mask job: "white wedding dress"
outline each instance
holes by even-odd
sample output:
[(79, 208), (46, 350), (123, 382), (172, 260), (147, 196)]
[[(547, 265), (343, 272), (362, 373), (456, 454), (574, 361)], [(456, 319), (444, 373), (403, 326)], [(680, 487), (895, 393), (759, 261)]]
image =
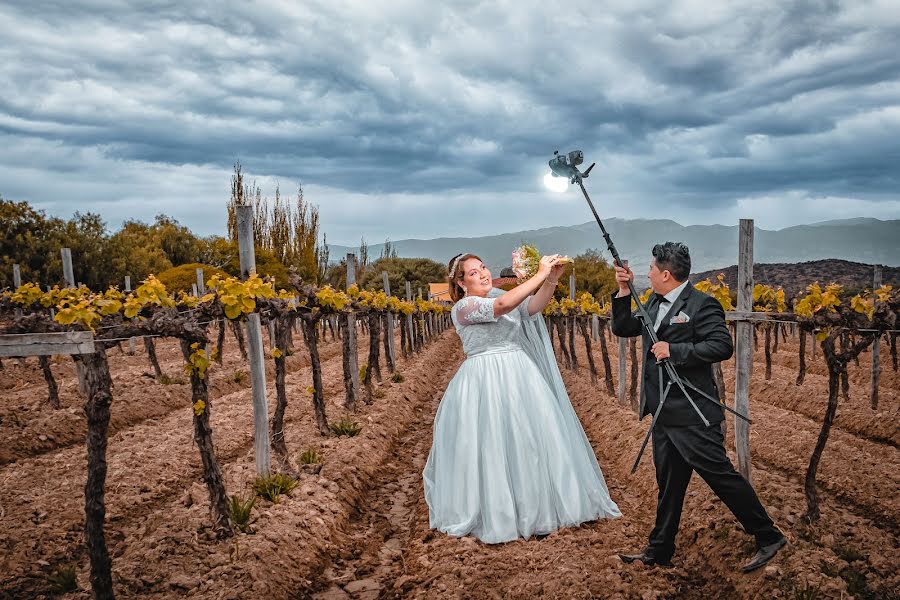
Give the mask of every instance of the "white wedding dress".
[(452, 318), (467, 357), (449, 384), (434, 418), (432, 447), (423, 473), (425, 499), (429, 507), (429, 526), (455, 536), (472, 535), (487, 543), (499, 543), (551, 532), (559, 528), (601, 518), (615, 518), (621, 514), (609, 493), (595, 456), (565, 390), (541, 314), (528, 316), (528, 299), (506, 315), (494, 317), (493, 300), (504, 291), (494, 289), (487, 299), (475, 296), (462, 298), (452, 309)]

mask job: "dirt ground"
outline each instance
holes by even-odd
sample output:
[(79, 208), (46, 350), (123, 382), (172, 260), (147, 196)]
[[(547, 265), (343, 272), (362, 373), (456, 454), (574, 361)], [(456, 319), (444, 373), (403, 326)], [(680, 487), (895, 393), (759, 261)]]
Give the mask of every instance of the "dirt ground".
[[(275, 504), (257, 500), (251, 532), (223, 541), (212, 538), (198, 452), (192, 441), (189, 385), (156, 383), (141, 343), (135, 356), (109, 352), (115, 388), (108, 456), (107, 529), (117, 597), (276, 598), (529, 598), (533, 597), (598, 598), (823, 597), (900, 598), (900, 561), (898, 557), (900, 466), (898, 424), (900, 381), (884, 348), (879, 410), (869, 408), (869, 353), (850, 366), (851, 399), (842, 403), (818, 473), (823, 518), (812, 526), (804, 522), (803, 479), (825, 408), (828, 381), (821, 355), (809, 363), (804, 386), (796, 387), (797, 340), (784, 341), (774, 356), (772, 379), (765, 382), (761, 346), (757, 353), (751, 389), (753, 481), (766, 507), (791, 542), (768, 567), (747, 576), (736, 570), (753, 552), (752, 541), (698, 477), (689, 486), (673, 570), (621, 564), (615, 553), (641, 549), (654, 522), (656, 486), (649, 452), (634, 476), (627, 474), (648, 425), (591, 381), (586, 367), (564, 373), (565, 383), (624, 517), (561, 530), (546, 537), (491, 546), (430, 531), (420, 475), (431, 443), (431, 423), (444, 388), (464, 357), (457, 336), (450, 330), (420, 353), (398, 361), (403, 381), (391, 383), (386, 369), (375, 401), (352, 416), (363, 426), (358, 437), (321, 437), (316, 429), (308, 392), (312, 377), (301, 340), (289, 362), (286, 440), (293, 457), (312, 447), (325, 456), (320, 474), (302, 474), (298, 488)], [(53, 369), (59, 383), (62, 409), (53, 410), (46, 404), (46, 388), (34, 358), (24, 366), (6, 359), (0, 378), (0, 598), (90, 598), (87, 557), (82, 545), (85, 421), (70, 359), (54, 360)], [(255, 474), (248, 370), (229, 335), (223, 366), (211, 369), (210, 407), (216, 448), (230, 494), (247, 495)], [(328, 337), (320, 347), (330, 420), (344, 415), (340, 344)], [(63, 595), (52, 593), (48, 577), (69, 562), (77, 564), (79, 591)], [(182, 360), (174, 341), (157, 346), (164, 372), (180, 377)], [(731, 362), (724, 366), (730, 399), (734, 371)], [(269, 407), (274, 410), (274, 375), (269, 371)], [(363, 334), (358, 347), (363, 360), (369, 341)], [(614, 366), (616, 344), (610, 344)]]

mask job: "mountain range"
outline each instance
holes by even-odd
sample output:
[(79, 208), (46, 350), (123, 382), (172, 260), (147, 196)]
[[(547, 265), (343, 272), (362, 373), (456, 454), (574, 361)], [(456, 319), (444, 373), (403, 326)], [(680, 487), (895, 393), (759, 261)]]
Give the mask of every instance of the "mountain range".
[[(836, 259), (826, 259), (797, 263), (754, 263), (753, 282), (784, 289), (787, 299), (801, 296), (810, 284), (817, 282), (822, 286), (834, 282), (840, 283), (846, 292), (852, 295), (864, 289), (873, 287), (874, 271), (872, 265)], [(709, 278), (713, 281), (720, 274), (724, 275), (724, 280), (732, 291), (737, 289), (737, 266), (733, 265), (725, 268), (691, 273), (690, 280), (694, 283)], [(882, 284), (900, 288), (900, 268), (896, 267), (882, 266)]]
[[(826, 221), (774, 230), (754, 229), (754, 263), (798, 263), (826, 259), (838, 259), (860, 263), (900, 266), (900, 220), (881, 220), (869, 217)], [(645, 282), (653, 245), (663, 241), (679, 241), (688, 245), (691, 254), (693, 274), (723, 268), (737, 263), (738, 243), (738, 225), (683, 225), (668, 219), (630, 219), (609, 218), (604, 224), (621, 258), (629, 261), (637, 276), (636, 283)], [(532, 244), (545, 254), (557, 253), (575, 256), (591, 248), (598, 250), (609, 260), (610, 256), (599, 228), (594, 221), (578, 225), (560, 226), (479, 237), (449, 237), (426, 240), (414, 239), (397, 240), (390, 242), (400, 257), (426, 257), (445, 265), (456, 253), (471, 252), (479, 255), (495, 275), (509, 265), (512, 250), (525, 242)], [(331, 244), (329, 248), (331, 260), (335, 262), (345, 257), (348, 252), (358, 253), (358, 248)], [(371, 244), (369, 248), (370, 261), (380, 257), (384, 244)]]

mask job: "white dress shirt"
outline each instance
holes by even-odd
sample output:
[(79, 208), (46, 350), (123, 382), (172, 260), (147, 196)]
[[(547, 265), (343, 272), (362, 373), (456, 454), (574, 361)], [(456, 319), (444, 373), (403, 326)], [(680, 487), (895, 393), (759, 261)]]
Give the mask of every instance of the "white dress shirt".
[(681, 285), (664, 295), (664, 298), (669, 302), (664, 302), (660, 301), (660, 305), (654, 326), (654, 330), (658, 331), (659, 328), (662, 323), (664, 318), (689, 282), (686, 279)]

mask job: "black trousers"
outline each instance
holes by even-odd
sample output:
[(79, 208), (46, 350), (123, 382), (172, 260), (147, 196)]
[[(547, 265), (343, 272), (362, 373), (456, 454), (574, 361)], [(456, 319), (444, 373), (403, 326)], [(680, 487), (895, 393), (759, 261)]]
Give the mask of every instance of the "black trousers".
[(656, 524), (650, 535), (647, 551), (658, 559), (669, 560), (675, 552), (675, 539), (679, 527), (686, 490), (693, 472), (697, 472), (731, 511), (748, 534), (755, 536), (759, 545), (767, 545), (778, 541), (782, 536), (765, 510), (749, 482), (737, 472), (725, 452), (723, 435), (720, 422), (709, 425), (667, 426), (657, 423), (652, 436), (653, 455), (659, 491)]

